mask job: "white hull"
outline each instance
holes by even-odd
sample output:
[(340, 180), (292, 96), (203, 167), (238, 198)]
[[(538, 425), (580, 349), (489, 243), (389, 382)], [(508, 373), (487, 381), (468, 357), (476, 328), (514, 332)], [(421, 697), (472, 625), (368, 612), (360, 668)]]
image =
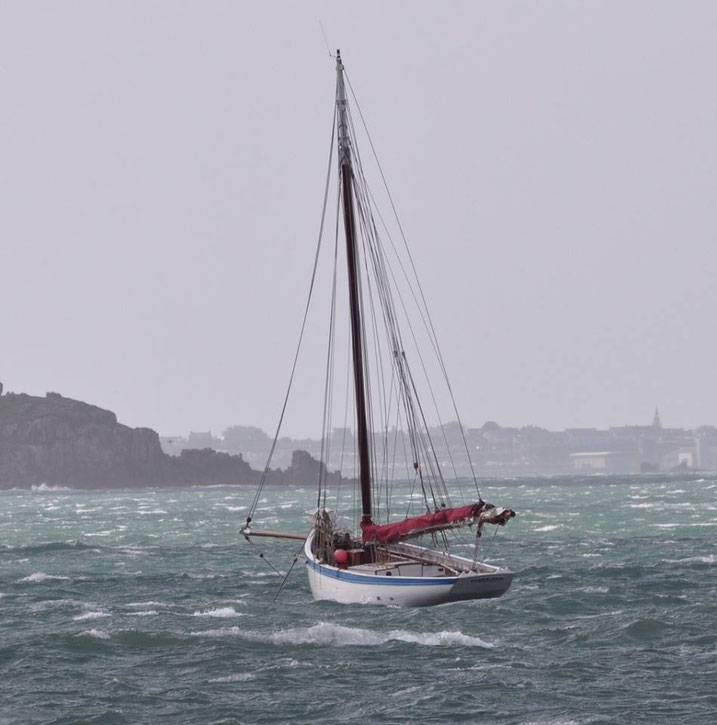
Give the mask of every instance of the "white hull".
[(317, 561), (312, 552), (313, 532), (306, 541), (305, 552), (310, 587), (315, 600), (329, 600), (347, 604), (365, 604), (395, 606), (427, 606), (456, 601), (501, 596), (509, 587), (514, 574), (510, 570), (481, 564), (481, 572), (467, 571), (456, 576), (439, 574), (441, 558), (469, 569), (474, 564), (470, 560), (454, 556), (450, 557), (415, 546), (401, 545), (404, 551), (434, 557), (435, 563), (422, 564), (408, 561), (403, 565), (384, 566), (377, 564), (340, 568)]

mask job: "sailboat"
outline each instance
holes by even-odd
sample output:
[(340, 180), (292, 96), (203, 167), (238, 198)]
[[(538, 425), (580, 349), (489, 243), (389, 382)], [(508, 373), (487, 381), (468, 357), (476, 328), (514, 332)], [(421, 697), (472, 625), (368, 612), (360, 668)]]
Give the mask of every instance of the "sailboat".
[[(333, 154), (337, 154), (337, 217), (324, 407), (324, 443), (318, 475), (317, 508), (309, 513), (309, 535), (259, 529), (251, 526), (263, 486), (264, 475), (242, 531), (248, 542), (263, 536), (301, 540), (313, 599), (344, 603), (398, 606), (422, 606), (501, 596), (508, 590), (514, 575), (511, 570), (481, 561), (481, 537), (485, 524), (503, 526), (516, 514), (511, 509), (494, 506), (481, 498), (463, 428), (433, 326), (411, 257), (405, 264), (390, 255), (398, 249), (382, 216), (375, 211), (375, 197), (365, 177), (347, 92), (348, 81), (339, 50), (336, 58), (336, 97), (331, 149), (321, 225), (324, 229)], [(334, 403), (338, 293), (337, 289), (340, 225), (343, 229), (348, 295), (347, 355), (347, 392), (353, 388), (351, 411), (355, 427), (353, 459), (358, 481), (352, 480), (361, 498), (354, 509), (353, 529), (330, 504), (328, 469), (331, 413)], [(457, 485), (449, 485), (443, 472), (447, 464), (439, 459), (427, 413), (419, 396), (419, 381), (402, 334), (404, 316), (411, 305), (418, 309), (426, 344), (417, 343), (417, 329), (409, 321), (410, 336), (417, 347), (420, 370), (427, 374), (423, 353), (433, 352), (449, 392), (476, 492), (467, 502), (455, 506), (456, 489), (464, 483), (456, 474)], [(298, 350), (269, 461), (274, 452), (299, 355)], [(357, 501), (345, 490), (336, 494), (337, 507)], [(399, 469), (395, 462), (399, 450), (404, 450), (408, 465)], [(402, 278), (409, 291), (396, 291)], [(302, 326), (302, 337), (311, 296), (311, 291)], [(388, 234), (390, 248), (381, 240)], [(315, 263), (311, 286), (313, 291), (316, 268)], [(397, 469), (406, 474), (398, 481)], [(406, 241), (398, 221), (401, 240)], [(443, 432), (448, 453), (451, 449)]]

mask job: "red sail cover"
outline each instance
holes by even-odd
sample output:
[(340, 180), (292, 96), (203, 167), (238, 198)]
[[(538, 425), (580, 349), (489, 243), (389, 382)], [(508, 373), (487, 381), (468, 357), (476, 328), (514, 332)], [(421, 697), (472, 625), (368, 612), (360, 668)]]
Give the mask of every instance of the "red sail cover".
[(364, 542), (373, 541), (383, 543), (392, 542), (410, 534), (417, 534), (424, 530), (451, 524), (478, 516), (485, 504), (481, 502), (455, 508), (442, 509), (434, 513), (429, 513), (419, 516), (411, 517), (399, 522), (381, 525), (360, 523)]

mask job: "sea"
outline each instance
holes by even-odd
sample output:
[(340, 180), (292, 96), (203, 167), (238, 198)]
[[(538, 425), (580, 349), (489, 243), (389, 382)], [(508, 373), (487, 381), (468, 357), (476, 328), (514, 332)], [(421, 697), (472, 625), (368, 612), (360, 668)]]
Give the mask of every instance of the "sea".
[[(342, 605), (312, 601), (301, 557), (275, 602), (281, 580), (297, 552), (297, 542), (270, 540), (251, 546), (239, 534), (255, 491), (251, 488), (229, 487), (87, 491), (41, 487), (0, 492), (0, 723), (335, 723), (717, 723), (717, 477), (595, 476), (485, 481), (480, 488), (484, 499), (516, 509), (517, 515), (506, 527), (483, 537), (486, 560), (515, 570), (513, 586), (502, 598), (415, 609)], [(305, 533), (305, 512), (315, 506), (315, 491), (299, 486), (264, 489), (255, 519), (258, 525)]]

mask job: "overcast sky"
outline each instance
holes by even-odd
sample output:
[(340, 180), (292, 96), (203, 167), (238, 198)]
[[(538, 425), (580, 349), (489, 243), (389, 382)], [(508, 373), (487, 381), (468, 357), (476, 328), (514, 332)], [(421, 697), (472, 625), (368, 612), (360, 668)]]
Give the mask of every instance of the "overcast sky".
[[(599, 426), (650, 422), (656, 404), (667, 426), (717, 423), (717, 2), (211, 2), (3, 1), (0, 5), (0, 377), (7, 390), (40, 394), (51, 390), (109, 408), (125, 423), (173, 434), (251, 423), (272, 430), (277, 420), (300, 322), (318, 226), (333, 105), (334, 71), (317, 21), (322, 20), (332, 47), (339, 47), (370, 127), (420, 272), (463, 416), (471, 427), (492, 419), (504, 425)], [(322, 426), (312, 403), (320, 396), (324, 351), (309, 348), (305, 363), (320, 373), (297, 393), (286, 433), (319, 435)]]

